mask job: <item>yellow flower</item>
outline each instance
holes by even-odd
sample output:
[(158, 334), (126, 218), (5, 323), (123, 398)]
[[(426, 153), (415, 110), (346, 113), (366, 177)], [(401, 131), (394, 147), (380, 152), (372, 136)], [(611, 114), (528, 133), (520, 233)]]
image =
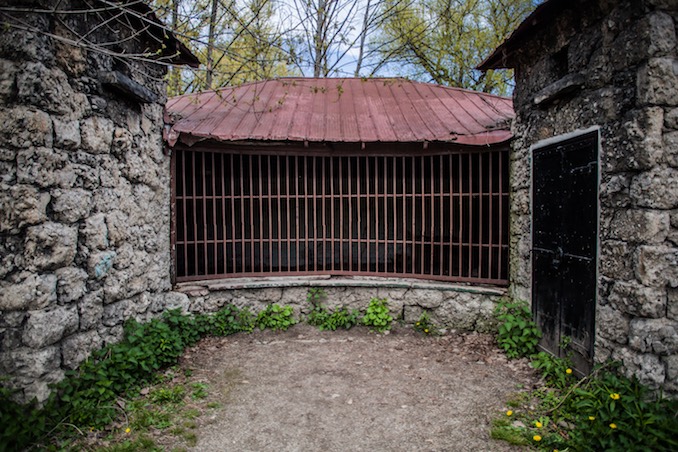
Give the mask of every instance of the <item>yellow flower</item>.
[(567, 375), (572, 374), (572, 369), (568, 368), (565, 372), (566, 372)]
[(416, 322), (416, 326), (420, 326), (420, 322)]
[(508, 410), (507, 412), (506, 410), (506, 415), (508, 416), (512, 416), (513, 412), (512, 410)]
[(131, 430), (128, 426), (125, 430), (125, 433), (128, 434), (132, 431)]
[(611, 393), (610, 396), (613, 400), (618, 400), (620, 399), (620, 395), (617, 393)]
[(539, 435), (534, 435), (533, 438), (533, 440), (537, 442), (541, 441), (542, 437)]
[(541, 422), (537, 421), (536, 420), (535, 425), (538, 428), (542, 428), (543, 426), (543, 424)]
[(596, 419), (595, 416), (590, 416), (587, 418), (591, 421), (592, 421)]
[(424, 332), (427, 333), (429, 332), (429, 329), (424, 329)]
[(612, 429), (616, 429), (617, 427), (618, 426), (614, 423), (610, 423), (612, 424), (609, 424), (609, 427)]

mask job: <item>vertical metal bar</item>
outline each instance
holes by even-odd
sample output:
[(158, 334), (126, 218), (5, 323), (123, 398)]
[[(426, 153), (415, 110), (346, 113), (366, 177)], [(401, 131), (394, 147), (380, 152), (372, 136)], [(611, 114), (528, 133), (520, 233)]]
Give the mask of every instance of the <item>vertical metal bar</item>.
[(334, 172), (334, 159), (331, 155), (329, 158), (330, 164), (330, 216), (331, 226), (330, 230), (331, 238), (330, 261), (330, 270), (332, 271), (336, 270), (334, 265), (335, 259), (334, 253), (335, 251), (335, 221), (334, 217), (335, 205), (334, 180), (333, 178)]
[(416, 183), (415, 166), (414, 157), (411, 158), (412, 166), (411, 164), (412, 196), (412, 212), (411, 210), (412, 218), (411, 220), (412, 224), (412, 273), (415, 273), (416, 249), (416, 213), (415, 211), (416, 207), (416, 203), (415, 199), (416, 195), (416, 189), (415, 185)]
[(344, 242), (343, 227), (344, 223), (343, 208), (343, 201), (345, 192), (345, 188), (343, 178), (343, 157), (338, 157), (339, 167), (338, 171), (339, 175), (339, 194), (338, 198), (339, 208), (339, 227), (340, 225), (339, 238), (340, 247), (339, 260), (340, 264), (339, 266), (339, 270), (344, 271)]
[(192, 154), (192, 159), (193, 163), (192, 167), (194, 175), (193, 177), (192, 184), (193, 189), (192, 193), (193, 209), (193, 217), (192, 219), (194, 224), (193, 233), (193, 241), (192, 245), (194, 252), (194, 272), (197, 276), (198, 272), (198, 254), (197, 250), (198, 244), (198, 234), (197, 203), (196, 188), (197, 170), (195, 164), (195, 160), (196, 154), (194, 151)]
[(440, 155), (438, 169), (439, 169), (440, 183), (440, 227), (439, 231), (440, 233), (440, 237), (438, 245), (439, 246), (440, 262), (440, 275), (443, 276), (444, 274), (444, 238), (444, 196), (445, 192), (444, 187), (444, 170), (443, 172), (445, 157), (446, 156)]
[(489, 152), (489, 204), (488, 208), (489, 220), (488, 218), (489, 226), (488, 230), (489, 232), (488, 243), (489, 241), (488, 264), (488, 278), (493, 279), (500, 279), (494, 275), (492, 271), (494, 240), (493, 228), (494, 218), (493, 203), (494, 195), (494, 181), (492, 176), (494, 173), (494, 152)]
[(240, 202), (241, 214), (240, 218), (241, 238), (241, 271), (244, 272), (245, 270), (245, 264), (246, 242), (245, 238), (244, 203), (245, 199), (244, 192), (244, 175), (243, 160), (247, 156), (241, 155), (239, 160), (240, 162), (240, 167), (239, 171), (240, 177)]
[(301, 177), (299, 173), (300, 169), (300, 159), (299, 155), (294, 157), (295, 165), (295, 202), (296, 200), (295, 216), (296, 220), (295, 221), (296, 232), (295, 236), (296, 242), (295, 250), (296, 250), (295, 271), (300, 271), (300, 236), (299, 213), (300, 208), (299, 205), (299, 181)]
[(469, 154), (458, 154), (458, 181), (459, 195), (458, 199), (459, 207), (459, 254), (458, 258), (459, 270), (459, 277), (463, 277), (463, 261), (462, 257), (463, 253), (463, 246), (464, 228), (463, 217), (464, 219), (463, 201), (464, 197), (463, 192), (463, 187), (462, 183), (463, 177), (463, 161), (462, 157), (468, 157)]
[(205, 162), (207, 158), (207, 153), (202, 153), (202, 176), (201, 180), (202, 184), (202, 195), (201, 199), (203, 208), (202, 207), (203, 215), (203, 238), (202, 247), (204, 256), (203, 260), (205, 265), (204, 274), (208, 274), (208, 260), (207, 258), (208, 254), (207, 249), (208, 245), (207, 222), (207, 209), (206, 186)]
[(357, 157), (356, 181), (357, 203), (356, 207), (357, 209), (357, 234), (358, 248), (357, 246), (358, 254), (358, 265), (357, 271), (362, 271), (362, 247), (361, 238), (362, 230), (361, 225), (362, 221), (361, 212), (361, 183), (360, 162), (363, 157)]
[(503, 172), (504, 158), (509, 153), (505, 152), (501, 152), (499, 155), (499, 211), (498, 216), (499, 214), (499, 244), (498, 251), (499, 267), (498, 265), (499, 273), (498, 278), (501, 278), (502, 271), (504, 266), (503, 249), (503, 222), (504, 218), (503, 201)]
[(212, 217), (213, 225), (213, 231), (214, 235), (213, 239), (214, 261), (213, 260), (214, 270), (214, 275), (218, 274), (218, 228), (217, 224), (216, 201), (216, 183), (215, 160), (215, 153), (211, 152), (212, 162), (211, 168), (212, 172), (212, 201), (213, 219)]
[(249, 161), (249, 169), (248, 173), (249, 181), (249, 214), (250, 214), (248, 226), (247, 226), (250, 231), (250, 239), (249, 241), (250, 245), (251, 271), (255, 273), (255, 260), (254, 243), (255, 239), (254, 228), (254, 213), (253, 211), (254, 207), (253, 184), (253, 168), (252, 168), (255, 156), (249, 154), (247, 157)]
[(370, 215), (370, 184), (371, 180), (370, 163), (370, 159), (369, 155), (366, 159), (366, 220), (367, 228), (366, 232), (367, 262), (367, 271), (370, 271), (371, 256), (370, 255), (371, 242), (370, 229), (371, 222)]
[(281, 177), (281, 157), (276, 155), (277, 162), (276, 169), (277, 187), (277, 191), (276, 198), (277, 196), (278, 215), (277, 222), (278, 232), (277, 236), (278, 254), (278, 272), (282, 271), (282, 239), (281, 216)]
[(403, 236), (403, 246), (401, 258), (402, 262), (402, 273), (406, 273), (406, 251), (407, 247), (406, 238), (407, 221), (406, 208), (407, 199), (406, 168), (406, 157), (402, 156), (402, 216), (403, 224), (402, 222), (403, 230), (402, 228)]
[(317, 181), (316, 177), (317, 157), (314, 156), (312, 159), (313, 163), (313, 168), (312, 166), (313, 174), (312, 180), (313, 182), (313, 226), (314, 235), (313, 246), (313, 258), (313, 271), (317, 271), (317, 243), (318, 239), (317, 220)]
[(322, 225), (322, 239), (321, 246), (323, 253), (322, 270), (325, 271), (326, 269), (326, 241), (327, 235), (326, 214), (325, 209), (326, 211), (325, 201), (326, 203), (326, 180), (325, 176), (326, 172), (326, 157), (320, 157), (322, 165), (321, 166), (321, 205), (322, 213), (321, 211)]
[(272, 203), (273, 199), (272, 192), (272, 177), (271, 166), (272, 156), (268, 154), (267, 159), (268, 163), (267, 168), (267, 178), (268, 190), (267, 194), (268, 200), (268, 238), (269, 260), (269, 272), (272, 273), (274, 264), (273, 255), (273, 214)]
[(231, 245), (232, 253), (233, 269), (233, 273), (238, 273), (237, 261), (236, 256), (236, 234), (235, 230), (236, 226), (235, 223), (235, 204), (236, 198), (235, 194), (234, 159), (234, 154), (230, 154), (230, 168), (231, 190), (231, 221), (232, 225), (231, 234)]
[(259, 217), (257, 220), (259, 235), (259, 268), (261, 273), (265, 272), (263, 267), (264, 263), (263, 252), (264, 243), (263, 220), (263, 200), (264, 198), (263, 193), (262, 170), (262, 162), (263, 158), (261, 155), (257, 155), (258, 168), (259, 190), (258, 189), (259, 197)]
[(392, 160), (393, 164), (393, 191), (392, 195), (393, 201), (393, 216), (392, 220), (393, 226), (393, 273), (397, 273), (397, 227), (398, 223), (397, 206), (397, 201), (398, 197), (397, 192), (397, 158), (394, 156)]
[(286, 213), (286, 222), (287, 230), (286, 228), (287, 240), (287, 270), (290, 271), (291, 267), (291, 258), (290, 254), (291, 246), (290, 216), (290, 203), (291, 199), (290, 190), (290, 174), (291, 170), (290, 165), (291, 156), (285, 156), (286, 164), (285, 180), (286, 188), (286, 193), (285, 200), (287, 206)]
[(305, 187), (304, 196), (304, 204), (305, 214), (304, 218), (305, 224), (305, 255), (306, 271), (310, 271), (309, 266), (309, 233), (308, 204), (309, 200), (308, 191), (308, 180), (309, 176), (308, 165), (308, 160), (312, 157), (304, 157), (304, 189)]
[(435, 157), (430, 155), (430, 181), (431, 193), (430, 198), (431, 212), (430, 225), (431, 223), (430, 246), (430, 274), (433, 275), (435, 274), (434, 267), (434, 248), (436, 247), (435, 238), (435, 185), (434, 172), (435, 174), (434, 161)]
[(425, 274), (425, 267), (424, 263), (425, 259), (425, 248), (424, 244), (425, 230), (426, 223), (425, 206), (425, 162), (423, 156), (421, 159), (421, 208), (422, 234), (420, 238), (421, 264), (421, 275)]
[(478, 240), (479, 245), (478, 248), (478, 279), (483, 277), (483, 205), (483, 184), (484, 180), (483, 173), (483, 154), (478, 154), (479, 158), (479, 162), (478, 175), (479, 179), (478, 184), (479, 191), (478, 195), (479, 203), (479, 213), (478, 211), (479, 217)]
[[(188, 222), (187, 215), (187, 205), (186, 164), (186, 153), (189, 151), (181, 151), (182, 161), (182, 174), (183, 196), (183, 229), (184, 235), (183, 239), (184, 253), (184, 276), (189, 276), (188, 265), (188, 237), (187, 226)], [(191, 179), (195, 179), (192, 176)]]
[(472, 206), (473, 196), (473, 156), (471, 153), (468, 160), (469, 162), (468, 168), (469, 174), (468, 174), (469, 216), (469, 239), (468, 243), (469, 247), (468, 266), (468, 276), (471, 277), (472, 273), (472, 265), (473, 243), (473, 210)]
[(449, 266), (449, 276), (451, 277), (455, 276), (454, 271), (454, 264), (453, 266), (455, 244), (454, 243), (454, 198), (455, 200), (454, 191), (454, 183), (453, 164), (455, 156), (453, 153), (448, 156), (449, 173), (450, 183), (449, 187), (450, 191), (450, 203), (449, 210), (450, 214), (449, 219), (449, 239), (450, 243)]
[(222, 153), (221, 158), (221, 189), (222, 218), (221, 220), (223, 229), (223, 240), (222, 244), (223, 260), (224, 266), (223, 273), (226, 274), (228, 273), (227, 254), (226, 250), (227, 248), (227, 229), (226, 220), (227, 222), (226, 213), (226, 191), (225, 193), (226, 180), (225, 165), (226, 155)]
[(348, 201), (349, 233), (348, 242), (349, 240), (349, 271), (354, 271), (353, 262), (353, 238), (352, 234), (353, 230), (352, 203), (353, 202), (352, 195), (352, 185), (353, 177), (351, 169), (352, 165), (351, 159), (353, 158), (357, 161), (360, 157), (349, 157), (347, 161), (348, 161), (348, 170), (347, 168), (348, 175), (347, 180), (348, 178)]

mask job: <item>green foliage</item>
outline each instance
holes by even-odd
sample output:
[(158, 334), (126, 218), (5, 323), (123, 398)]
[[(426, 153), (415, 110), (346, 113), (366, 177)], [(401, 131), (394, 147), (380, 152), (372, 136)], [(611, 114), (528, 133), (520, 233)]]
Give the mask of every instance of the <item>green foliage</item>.
[(390, 330), (393, 319), (389, 314), (387, 299), (380, 299), (375, 297), (371, 299), (364, 316), (362, 319), (363, 324), (379, 332)]
[(269, 328), (275, 330), (286, 330), (295, 324), (293, 308), (290, 306), (281, 306), (276, 303), (275, 304), (269, 305), (257, 315), (255, 323), (260, 329)]
[(575, 378), (572, 369), (573, 365), (569, 359), (557, 358), (550, 354), (544, 352), (540, 352), (533, 356), (531, 365), (536, 369), (540, 370), (547, 383), (551, 386), (562, 389), (572, 383)]
[(192, 389), (192, 392), (191, 397), (194, 399), (203, 399), (207, 397), (208, 396), (208, 392), (207, 391), (208, 385), (205, 383), (198, 382), (191, 385)]
[[(55, 386), (55, 390), (41, 409), (32, 404), (25, 406), (12, 401), (12, 392), (0, 385), (0, 419), (4, 428), (0, 432), (0, 450), (19, 450), (48, 439), (58, 441), (59, 436), (72, 434), (71, 426), (101, 428), (113, 421), (118, 413), (117, 398), (122, 395), (135, 393), (140, 388), (153, 382), (159, 370), (174, 364), (187, 346), (192, 345), (206, 335), (224, 335), (253, 329), (254, 319), (249, 311), (229, 306), (212, 315), (186, 316), (178, 310), (167, 311), (161, 319), (155, 319), (142, 324), (130, 319), (125, 325), (123, 338), (119, 343), (110, 345), (93, 353), (77, 370), (67, 372), (66, 378)], [(180, 390), (159, 389), (152, 395), (159, 401), (177, 402), (184, 398)]]
[(155, 403), (158, 404), (170, 403), (177, 404), (182, 402), (185, 395), (185, 388), (182, 386), (173, 386), (175, 387), (167, 388), (161, 387), (156, 389), (152, 391), (149, 395), (150, 400)]
[(513, 301), (506, 299), (499, 302), (495, 310), (495, 315), (500, 323), (497, 338), (499, 346), (503, 349), (507, 356), (512, 359), (531, 355), (535, 353), (541, 334), (537, 326), (532, 319), (532, 315), (528, 304), (524, 301)]
[(312, 309), (307, 318), (307, 322), (322, 331), (327, 330), (333, 331), (339, 328), (349, 329), (354, 326), (359, 322), (360, 316), (359, 310), (353, 310), (349, 311), (345, 306), (331, 313), (322, 303), (326, 298), (327, 295), (323, 289), (310, 288), (307, 297), (307, 301), (312, 305)]
[(436, 326), (432, 322), (427, 312), (423, 311), (419, 319), (414, 325), (414, 329), (419, 332), (426, 335), (434, 335), (438, 334), (438, 330)]
[(589, 376), (577, 381), (568, 371), (570, 361), (537, 354), (532, 365), (542, 371), (547, 385), (534, 391), (524, 393), (511, 403), (512, 409), (493, 422), (492, 437), (505, 440), (515, 444), (530, 444), (539, 450), (550, 451), (555, 449), (578, 451), (600, 450), (629, 451), (661, 451), (678, 450), (678, 440), (674, 434), (678, 429), (678, 401), (664, 398), (660, 395), (653, 395), (635, 379), (629, 379), (619, 375), (614, 369), (598, 368)]

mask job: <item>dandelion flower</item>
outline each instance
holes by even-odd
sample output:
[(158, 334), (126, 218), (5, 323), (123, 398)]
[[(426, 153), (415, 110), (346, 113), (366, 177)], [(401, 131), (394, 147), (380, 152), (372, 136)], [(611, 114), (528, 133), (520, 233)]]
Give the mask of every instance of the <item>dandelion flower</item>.
[(424, 329), (425, 334), (426, 333), (429, 333), (429, 329)]
[(536, 420), (535, 425), (538, 428), (542, 428), (543, 426), (543, 424), (541, 422), (537, 421)]
[(611, 393), (610, 396), (611, 399), (615, 400), (619, 400), (620, 398), (620, 397), (619, 393)]
[(596, 419), (595, 416), (590, 416), (587, 418), (591, 421), (592, 421)]
[(533, 440), (537, 442), (541, 441), (542, 437), (539, 435), (534, 435), (533, 438)]
[(572, 370), (573, 369), (567, 368), (565, 372), (569, 375), (570, 374), (572, 374)]
[(128, 434), (132, 431), (131, 430), (128, 426), (125, 430), (125, 433)]
[(618, 426), (614, 423), (610, 423), (612, 424), (609, 424), (609, 427), (612, 429), (616, 429), (617, 427)]
[(506, 415), (508, 416), (512, 416), (513, 412), (512, 410), (508, 410), (507, 412), (506, 410)]
[(420, 322), (416, 322), (416, 326), (420, 326)]

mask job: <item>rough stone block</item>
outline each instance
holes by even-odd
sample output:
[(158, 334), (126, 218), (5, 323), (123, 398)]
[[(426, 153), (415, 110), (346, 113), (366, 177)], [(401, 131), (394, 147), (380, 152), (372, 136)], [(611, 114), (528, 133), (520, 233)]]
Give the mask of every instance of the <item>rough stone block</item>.
[(42, 224), (28, 228), (25, 241), (25, 257), (28, 268), (37, 269), (54, 269), (62, 267), (70, 266), (74, 259), (77, 249), (77, 229), (57, 223), (44, 223)]
[(74, 369), (89, 356), (91, 352), (101, 348), (103, 342), (98, 332), (95, 330), (74, 334), (65, 339), (61, 344), (62, 357), (63, 361), (63, 366), (69, 369)]
[(409, 305), (417, 305), (429, 309), (439, 307), (443, 301), (443, 293), (437, 290), (413, 289), (408, 292), (405, 303)]
[(52, 202), (51, 207), (54, 214), (54, 218), (59, 221), (66, 223), (74, 223), (88, 216), (92, 207), (92, 197), (89, 191), (77, 188), (75, 189), (56, 189), (52, 190)]
[(605, 240), (600, 243), (600, 259), (599, 266), (601, 275), (614, 279), (625, 280), (629, 280), (635, 278), (634, 273), (633, 258), (635, 248), (627, 243), (622, 241)]
[(0, 100), (5, 102), (12, 97), (16, 89), (16, 76), (18, 69), (17, 65), (12, 61), (0, 58)]
[(674, 355), (670, 356), (662, 357), (662, 362), (664, 363), (666, 370), (666, 384), (663, 388), (667, 391), (678, 392), (678, 355)]
[(678, 168), (678, 131), (664, 134), (663, 138), (664, 142), (664, 159), (667, 164), (674, 168)]
[(134, 144), (134, 138), (131, 132), (126, 129), (118, 127), (114, 131), (112, 145), (112, 151), (114, 154), (122, 156), (133, 148)]
[(25, 385), (23, 392), (23, 402), (27, 403), (35, 399), (40, 404), (46, 401), (52, 392), (52, 385), (57, 383), (63, 379), (65, 375), (61, 368), (44, 375), (37, 380)]
[(619, 161), (613, 169), (618, 171), (624, 169), (651, 169), (661, 160), (663, 153), (663, 134), (664, 110), (660, 107), (650, 107), (629, 112), (621, 130), (626, 140), (622, 140), (619, 144), (611, 148), (623, 150), (617, 157)]
[(631, 203), (631, 199), (629, 195), (629, 190), (631, 183), (632, 175), (628, 173), (621, 173), (608, 176), (600, 183), (600, 194), (601, 204), (607, 207), (619, 208), (620, 207), (626, 207)]
[(114, 124), (110, 119), (98, 116), (93, 116), (80, 122), (82, 148), (94, 154), (104, 154), (110, 152), (113, 139)]
[(23, 347), (18, 349), (5, 351), (0, 354), (0, 374), (10, 374), (19, 377), (38, 378), (59, 368), (61, 360), (59, 346), (52, 346), (37, 350)]
[(76, 178), (75, 172), (73, 166), (69, 164), (69, 156), (60, 150), (43, 147), (36, 148), (30, 148), (18, 154), (17, 159), (18, 170), (17, 171), (17, 178), (19, 183), (36, 184), (43, 187), (57, 186), (64, 188), (69, 188), (74, 185)]
[(107, 276), (108, 276), (115, 262), (117, 255), (115, 251), (105, 251), (103, 252), (98, 252), (91, 255), (88, 260), (88, 272), (91, 277), (98, 279), (102, 279)]
[(80, 318), (80, 330), (85, 331), (98, 327), (101, 323), (103, 316), (104, 309), (103, 306), (103, 290), (99, 290), (86, 293), (83, 298), (78, 301), (78, 310)]
[(21, 275), (21, 279), (15, 282), (7, 281), (0, 282), (0, 311), (36, 310), (45, 308), (56, 303), (57, 299), (57, 277), (54, 275), (40, 275), (27, 272)]
[(668, 289), (667, 302), (667, 318), (674, 320), (678, 320), (678, 289)]
[(104, 326), (111, 327), (122, 324), (127, 319), (132, 317), (135, 313), (133, 304), (133, 300), (127, 299), (119, 301), (104, 306), (104, 310), (102, 319), (102, 323)]
[(678, 287), (678, 248), (667, 246), (640, 246), (636, 253), (636, 277), (644, 284), (651, 287), (663, 287), (667, 285), (671, 287)]
[(58, 303), (68, 303), (76, 301), (83, 297), (87, 289), (86, 283), (88, 275), (84, 270), (76, 267), (65, 267), (55, 271), (57, 278), (57, 287)]
[(631, 348), (640, 352), (664, 356), (678, 354), (678, 322), (667, 319), (633, 319), (630, 324), (629, 335), (629, 344)]
[(634, 282), (626, 282), (618, 281), (612, 287), (608, 300), (611, 303), (624, 313), (634, 316), (653, 318), (659, 318), (666, 316), (667, 297), (666, 290), (664, 289), (646, 287)]
[(72, 88), (65, 73), (57, 68), (49, 69), (41, 63), (28, 62), (21, 67), (21, 71), (17, 75), (16, 81), (17, 89), (17, 97), (22, 103), (34, 105), (46, 111), (66, 115), (77, 118), (83, 115), (88, 107), (88, 102), (85, 94), (75, 92)]
[(610, 305), (603, 305), (597, 307), (596, 314), (597, 334), (602, 337), (617, 344), (624, 345), (628, 343), (629, 324), (629, 320), (621, 311)]
[(667, 129), (678, 130), (678, 108), (670, 108), (665, 111), (664, 120), (664, 127)]
[(46, 208), (49, 203), (51, 198), (49, 193), (39, 191), (35, 186), (21, 184), (12, 186), (8, 188), (4, 186), (0, 187), (0, 232), (18, 233), (24, 226), (37, 224), (47, 220)]
[(641, 104), (660, 105), (669, 105), (673, 106), (678, 105), (678, 60), (673, 58), (653, 58), (640, 68), (637, 79), (637, 86), (638, 100)]
[(58, 306), (48, 310), (30, 312), (24, 330), (22, 339), (25, 345), (34, 348), (41, 348), (56, 343), (65, 336), (77, 331), (79, 324), (79, 320), (76, 306)]
[(27, 148), (33, 146), (40, 146), (51, 147), (53, 144), (53, 126), (51, 118), (47, 113), (39, 110), (33, 110), (22, 106), (12, 108), (6, 108), (0, 109), (0, 145), (7, 145), (19, 148)]
[(663, 168), (659, 167), (646, 172), (641, 173), (634, 178), (630, 190), (631, 196), (638, 206), (645, 207), (663, 209), (672, 209), (678, 207), (678, 169), (672, 168)]
[(108, 237), (108, 230), (106, 222), (106, 216), (101, 213), (88, 217), (83, 228), (82, 227), (83, 243), (90, 251), (99, 250), (103, 250), (107, 248), (109, 244)]
[(633, 376), (637, 377), (641, 383), (651, 388), (659, 388), (665, 381), (665, 368), (659, 357), (651, 354), (642, 354), (627, 348), (618, 348), (613, 351), (612, 355), (612, 359), (622, 363), (622, 372), (629, 378)]
[(54, 117), (53, 119), (55, 139), (55, 146), (67, 149), (75, 149), (79, 147), (81, 143), (81, 138), (80, 125), (78, 120), (64, 120)]
[(670, 225), (670, 217), (667, 212), (646, 210), (618, 210), (614, 215), (609, 227), (609, 238), (638, 243), (661, 243), (666, 239)]

